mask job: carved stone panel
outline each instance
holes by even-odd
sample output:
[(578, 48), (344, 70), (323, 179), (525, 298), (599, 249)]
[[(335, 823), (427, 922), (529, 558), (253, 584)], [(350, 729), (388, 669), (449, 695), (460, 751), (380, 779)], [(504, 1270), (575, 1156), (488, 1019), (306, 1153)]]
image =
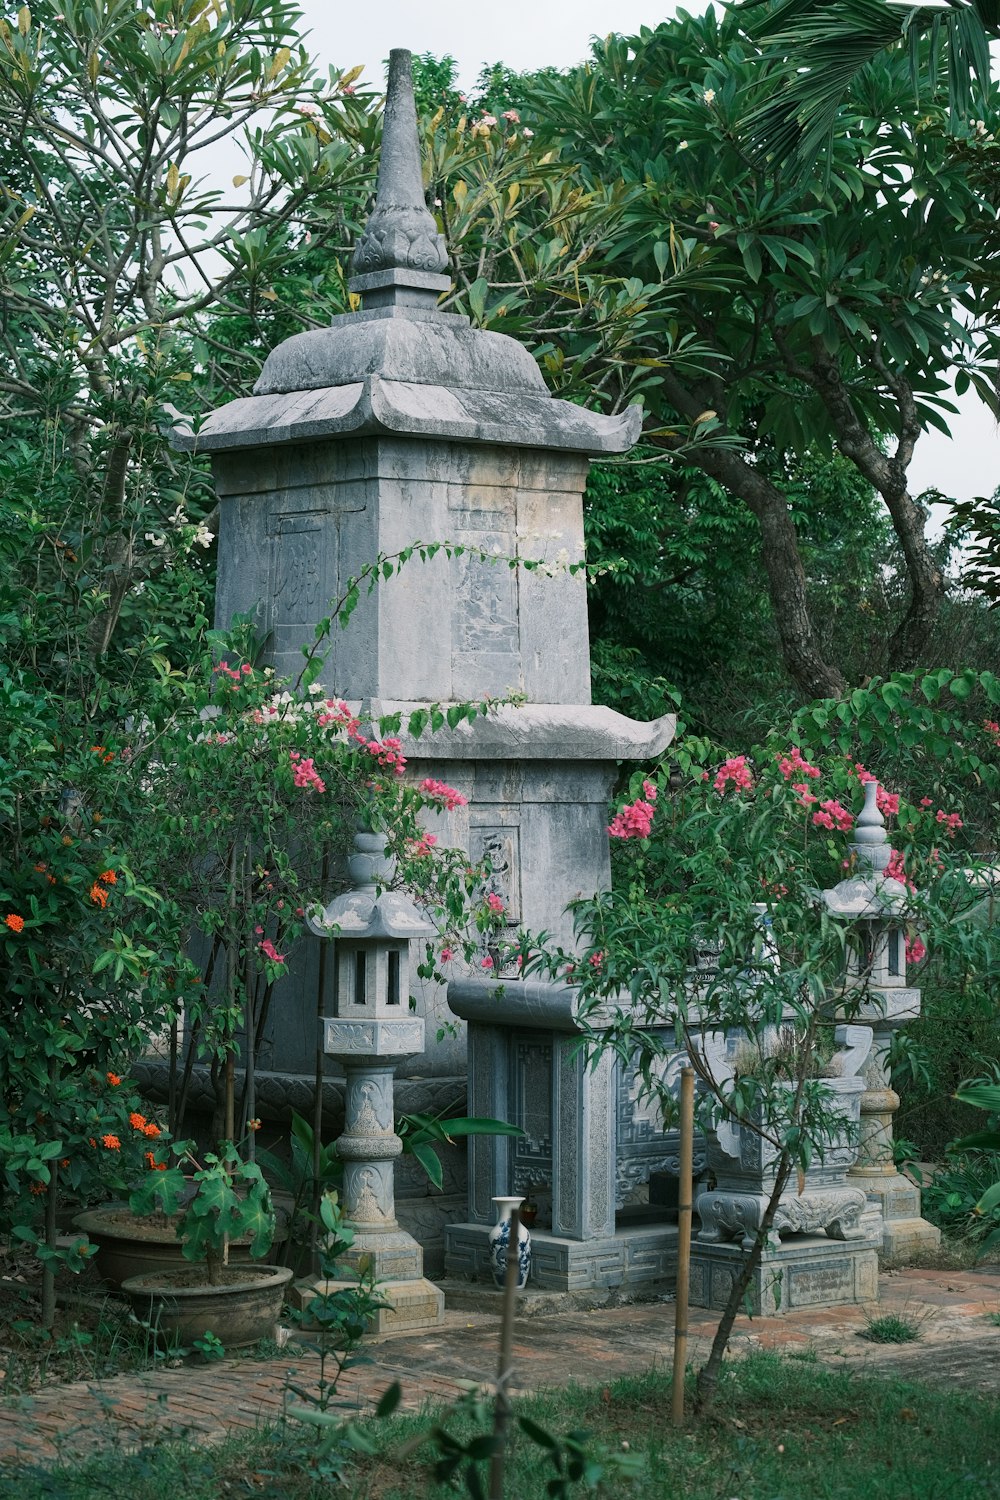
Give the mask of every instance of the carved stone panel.
[(531, 1184), (551, 1188), (553, 1163), (552, 1078), (552, 1042), (536, 1032), (514, 1035), (511, 1050), (511, 1120), (526, 1132), (525, 1137), (511, 1139), (512, 1192), (527, 1195)]

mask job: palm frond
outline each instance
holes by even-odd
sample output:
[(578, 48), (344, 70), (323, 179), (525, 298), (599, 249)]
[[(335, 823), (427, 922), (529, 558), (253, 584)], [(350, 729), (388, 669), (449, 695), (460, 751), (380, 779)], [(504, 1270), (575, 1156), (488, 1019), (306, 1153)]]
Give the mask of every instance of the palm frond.
[(742, 123), (755, 159), (801, 169), (812, 166), (828, 149), (839, 111), (860, 71), (883, 53), (906, 39), (916, 95), (929, 76), (936, 83), (946, 55), (950, 110), (960, 116), (970, 113), (974, 83), (985, 89), (990, 77), (989, 41), (1000, 34), (1000, 0), (941, 0), (945, 8), (924, 6), (902, 7), (893, 0), (784, 0), (776, 5), (763, 5), (760, 0), (746, 0), (732, 9), (745, 13), (747, 30), (764, 48), (763, 64), (773, 69), (778, 92), (748, 115)]

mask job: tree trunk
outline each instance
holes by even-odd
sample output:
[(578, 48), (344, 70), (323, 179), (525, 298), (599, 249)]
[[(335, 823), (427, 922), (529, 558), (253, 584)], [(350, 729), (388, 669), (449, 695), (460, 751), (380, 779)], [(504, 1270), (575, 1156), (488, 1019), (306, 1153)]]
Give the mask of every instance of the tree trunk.
[(922, 426), (912, 391), (902, 376), (888, 370), (876, 354), (872, 357), (880, 379), (895, 399), (899, 414), (900, 429), (895, 454), (890, 457), (882, 452), (856, 410), (848, 388), (835, 361), (818, 346), (815, 358), (816, 377), (812, 382), (831, 419), (838, 447), (883, 498), (902, 550), (910, 588), (910, 599), (905, 613), (887, 645), (890, 668), (905, 671), (918, 664), (927, 651), (945, 593), (945, 580), (924, 535), (924, 516), (908, 491), (907, 472)]
[[(808, 608), (807, 582), (798, 545), (797, 534), (785, 495), (755, 468), (734, 452), (705, 445), (687, 456), (690, 460), (746, 504), (759, 523), (770, 598), (786, 670), (805, 699), (842, 697), (847, 691), (847, 681), (836, 666), (825, 661), (819, 647)], [(671, 374), (664, 376), (664, 393), (676, 409), (694, 422), (707, 404), (689, 391)]]
[(745, 503), (757, 519), (761, 534), (762, 556), (767, 576), (768, 589), (786, 669), (804, 698), (840, 698), (847, 692), (847, 681), (837, 667), (823, 659), (809, 613), (806, 576), (798, 546), (797, 532), (784, 493), (739, 457), (724, 450), (706, 450), (693, 456), (695, 463)]
[(733, 1283), (705, 1365), (699, 1371), (696, 1384), (695, 1410), (699, 1416), (707, 1411), (715, 1397), (723, 1361), (730, 1339), (734, 1322), (743, 1305), (745, 1295), (755, 1271), (760, 1263), (781, 1197), (790, 1178), (793, 1164), (790, 1154), (784, 1151), (779, 1158), (775, 1183), (752, 1247)]

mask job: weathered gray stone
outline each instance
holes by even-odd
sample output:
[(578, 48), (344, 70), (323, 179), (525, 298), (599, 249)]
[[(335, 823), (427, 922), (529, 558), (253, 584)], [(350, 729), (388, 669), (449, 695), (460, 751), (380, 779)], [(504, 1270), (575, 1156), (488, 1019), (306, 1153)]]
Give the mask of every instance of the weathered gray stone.
[[(536, 1227), (532, 1229), (532, 1287), (557, 1291), (585, 1291), (593, 1289), (618, 1289), (623, 1293), (640, 1290), (670, 1290), (676, 1282), (677, 1225), (651, 1225), (580, 1239), (557, 1235)], [(475, 1282), (493, 1282), (489, 1262), (488, 1226), (460, 1222), (449, 1226), (446, 1232), (446, 1266), (448, 1277)]]
[[(779, 1250), (766, 1249), (748, 1287), (748, 1305), (753, 1316), (782, 1316), (797, 1310), (877, 1301), (878, 1293), (878, 1264), (876, 1250), (868, 1243), (847, 1244), (824, 1237), (802, 1235), (781, 1245)], [(693, 1306), (723, 1309), (747, 1252), (737, 1244), (704, 1242), (700, 1237), (692, 1245), (690, 1276), (690, 1299)]]

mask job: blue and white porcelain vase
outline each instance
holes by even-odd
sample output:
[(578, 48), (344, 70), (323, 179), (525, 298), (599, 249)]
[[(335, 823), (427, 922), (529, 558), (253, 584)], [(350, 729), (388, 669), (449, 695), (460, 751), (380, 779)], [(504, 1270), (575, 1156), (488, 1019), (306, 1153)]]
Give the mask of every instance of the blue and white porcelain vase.
[[(505, 1282), (510, 1235), (512, 1210), (524, 1201), (522, 1196), (498, 1196), (491, 1199), (498, 1207), (498, 1220), (490, 1232), (489, 1241), (490, 1264), (496, 1286), (502, 1289)], [(517, 1286), (519, 1290), (524, 1288), (528, 1280), (531, 1263), (531, 1238), (526, 1226), (519, 1222), (518, 1237), (518, 1275)]]

